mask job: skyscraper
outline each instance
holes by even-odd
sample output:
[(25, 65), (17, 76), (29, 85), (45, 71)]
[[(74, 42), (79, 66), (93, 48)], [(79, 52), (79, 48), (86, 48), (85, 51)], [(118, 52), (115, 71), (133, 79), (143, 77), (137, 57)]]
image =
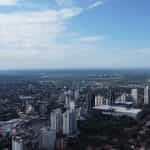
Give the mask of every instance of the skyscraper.
[(76, 89), (74, 92), (74, 97), (76, 101), (78, 99), (80, 94), (79, 93), (79, 89)]
[(144, 89), (144, 104), (149, 104), (149, 87), (147, 85)]
[(67, 110), (67, 111), (63, 113), (63, 133), (67, 135), (73, 134), (76, 133), (77, 129), (77, 123), (76, 112), (74, 111)]
[(127, 95), (126, 93), (123, 93), (120, 98), (122, 104), (125, 104)]
[(136, 104), (138, 103), (138, 90), (136, 89), (132, 89), (131, 91), (131, 95)]
[(104, 97), (100, 96), (101, 95), (96, 95), (95, 98), (95, 106), (103, 105), (106, 104), (105, 101)]
[(86, 96), (86, 102), (87, 110), (91, 110), (95, 105), (95, 95), (91, 92), (93, 91), (89, 90)]
[(72, 92), (73, 91), (69, 90), (64, 93), (65, 95), (65, 104), (66, 108), (69, 108), (70, 102), (72, 99)]
[(108, 104), (110, 105), (114, 104), (115, 100), (115, 95), (114, 90), (110, 87), (109, 91)]
[(12, 138), (12, 150), (23, 150), (23, 139), (21, 137), (17, 136), (13, 137)]
[(56, 131), (48, 128), (42, 128), (41, 130), (41, 134), (39, 139), (40, 147), (40, 148), (48, 150), (53, 150), (55, 145), (56, 139)]
[(62, 123), (63, 119), (62, 121), (63, 117), (62, 114), (61, 109), (56, 109), (52, 111), (51, 114), (50, 119), (51, 125), (51, 129), (56, 130), (56, 132), (58, 132), (62, 131), (63, 121)]
[(69, 105), (69, 109), (70, 111), (74, 111), (75, 109), (75, 102), (74, 101), (70, 101)]

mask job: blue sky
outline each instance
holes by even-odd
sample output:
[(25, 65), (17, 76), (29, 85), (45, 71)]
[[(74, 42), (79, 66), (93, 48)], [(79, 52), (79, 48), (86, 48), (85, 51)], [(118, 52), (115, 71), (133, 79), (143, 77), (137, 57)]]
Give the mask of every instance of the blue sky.
[(150, 20), (150, 13), (149, 8), (150, 4), (150, 0), (81, 0), (0, 0), (0, 69), (29, 69), (48, 68), (52, 69), (57, 68), (114, 68), (149, 68), (150, 66)]

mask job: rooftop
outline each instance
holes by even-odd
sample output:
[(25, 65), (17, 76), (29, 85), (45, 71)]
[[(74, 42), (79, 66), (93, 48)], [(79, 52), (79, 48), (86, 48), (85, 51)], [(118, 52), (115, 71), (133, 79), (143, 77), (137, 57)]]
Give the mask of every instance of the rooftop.
[(102, 105), (94, 107), (94, 109), (106, 111), (109, 111), (123, 113), (131, 113), (136, 115), (137, 114), (141, 112), (143, 110), (134, 108), (129, 108), (121, 106), (115, 106), (105, 105)]

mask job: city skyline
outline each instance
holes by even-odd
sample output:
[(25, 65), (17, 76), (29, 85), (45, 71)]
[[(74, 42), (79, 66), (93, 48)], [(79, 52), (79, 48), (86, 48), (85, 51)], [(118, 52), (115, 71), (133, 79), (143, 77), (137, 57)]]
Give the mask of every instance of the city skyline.
[(142, 1), (138, 0), (127, 1), (113, 0), (82, 0), (84, 1), (76, 0), (0, 0), (0, 61), (1, 59), (0, 69), (41, 69), (48, 68), (52, 69), (83, 68), (150, 68), (149, 62), (150, 50), (149, 40), (150, 31), (149, 27), (150, 23), (149, 18), (149, 2), (146, 0)]

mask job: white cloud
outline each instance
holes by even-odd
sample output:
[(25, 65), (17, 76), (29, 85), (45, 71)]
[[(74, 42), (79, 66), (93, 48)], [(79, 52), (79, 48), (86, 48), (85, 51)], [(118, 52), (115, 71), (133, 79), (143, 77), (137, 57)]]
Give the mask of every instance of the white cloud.
[(16, 0), (0, 0), (0, 5), (4, 6), (5, 5), (16, 5)]
[(69, 8), (65, 8), (60, 11), (60, 12), (62, 16), (64, 19), (69, 18), (75, 16), (77, 16), (83, 12), (85, 10), (82, 8), (73, 8), (67, 9)]
[(72, 6), (73, 4), (73, 0), (55, 0), (56, 3), (60, 6)]
[[(54, 39), (66, 37), (64, 36), (68, 31), (68, 23), (72, 17), (77, 16), (86, 11), (82, 8), (65, 8), (63, 9), (52, 9), (45, 11), (38, 11), (6, 13), (0, 13), (0, 69), (11, 68), (32, 68), (49, 67), (51, 68), (69, 66), (68, 61), (69, 63), (73, 55), (77, 55), (83, 52), (92, 50), (96, 48), (94, 44), (88, 44), (89, 41), (96, 41), (102, 39), (99, 35), (98, 37), (94, 36), (90, 37), (82, 37), (79, 35), (75, 36), (80, 40), (84, 41), (84, 44), (78, 42), (76, 46), (70, 43), (68, 45), (62, 44), (57, 43)], [(81, 61), (82, 59), (86, 56), (81, 56)], [(77, 40), (72, 38), (73, 42)], [(74, 66), (77, 64), (71, 64)]]
[(105, 39), (105, 37), (103, 36), (85, 36), (87, 37), (82, 37), (78, 39), (82, 42), (95, 42)]
[[(96, 49), (95, 44), (76, 44), (74, 45), (70, 44), (66, 45), (60, 44), (50, 44), (47, 50), (43, 50), (37, 47), (37, 49), (32, 49), (28, 50), (22, 49), (16, 49), (6, 50), (0, 51), (0, 61), (1, 59), (0, 68), (3, 69), (17, 69), (28, 68), (26, 69), (33, 68), (62, 68), (69, 67), (67, 68), (74, 67), (79, 67), (83, 65), (86, 67), (86, 62), (88, 66), (89, 64), (89, 60), (92, 55), (93, 50)], [(76, 58), (78, 58), (78, 61), (76, 61)]]
[(98, 1), (94, 3), (89, 6), (88, 8), (91, 9), (95, 8), (103, 4), (103, 2), (102, 1)]
[(67, 9), (55, 10), (51, 10), (40, 12), (42, 11), (36, 12), (23, 12), (17, 13), (19, 12), (12, 13), (0, 14), (0, 59), (1, 63), (0, 64), (0, 68), (21, 68), (21, 67), (25, 68), (29, 68), (35, 67), (33, 68), (47, 67), (49, 66), (50, 68), (55, 67), (62, 67), (67, 65), (65, 60), (67, 56), (69, 59), (75, 51), (76, 54), (78, 52), (73, 50), (77, 49), (86, 51), (87, 47), (81, 45), (75, 46), (77, 45), (65, 45), (59, 44), (55, 42), (55, 38), (63, 37), (63, 36), (68, 30), (67, 26), (69, 19), (80, 14), (83, 10), (79, 8), (69, 8)]
[(5, 49), (21, 49), (19, 48), (28, 49), (38, 49), (36, 48), (46, 49), (53, 40), (61, 35), (65, 32), (67, 27), (66, 24), (68, 20), (69, 19), (74, 16), (78, 15), (80, 13), (80, 9), (75, 8), (73, 9), (54, 10), (50, 10), (41, 12), (32, 12), (16, 13), (4, 14), (0, 14), (0, 50)]

